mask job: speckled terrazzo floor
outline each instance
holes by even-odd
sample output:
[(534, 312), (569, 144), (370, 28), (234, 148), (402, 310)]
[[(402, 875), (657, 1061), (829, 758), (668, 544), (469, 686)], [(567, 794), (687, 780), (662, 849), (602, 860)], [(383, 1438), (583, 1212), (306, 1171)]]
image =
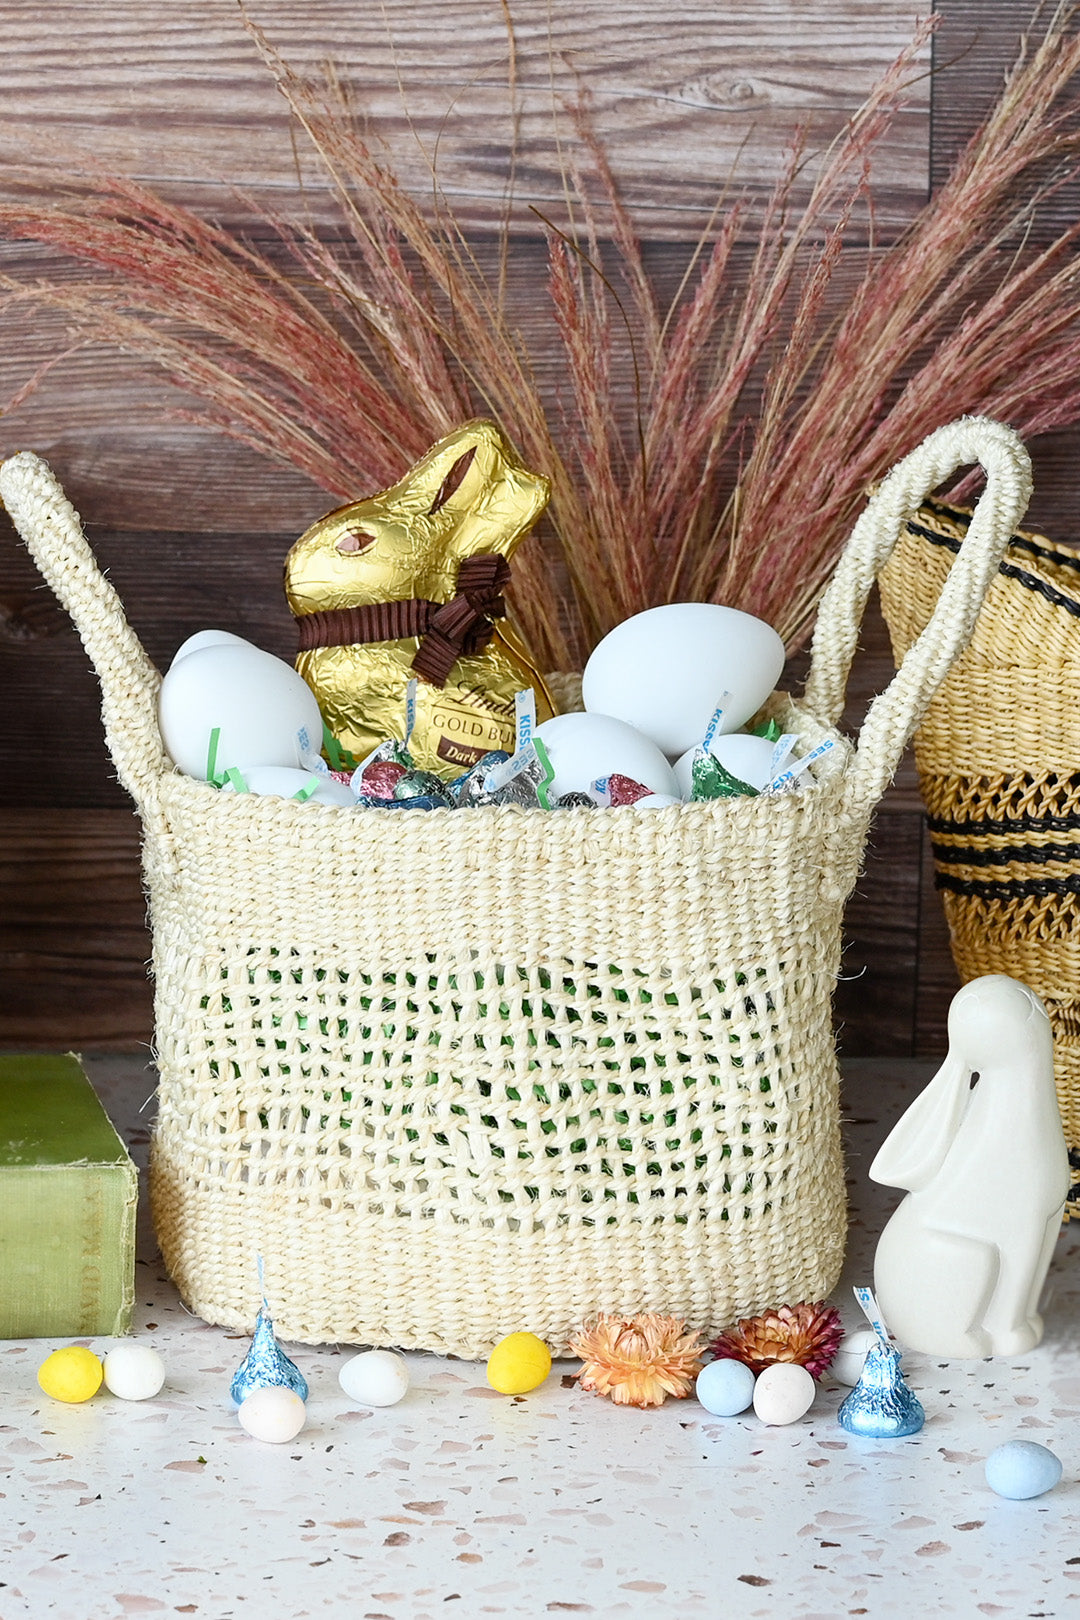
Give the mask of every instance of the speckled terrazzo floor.
[[(558, 1364), (545, 1387), (512, 1401), (488, 1389), (482, 1366), (410, 1355), (414, 1387), (400, 1406), (370, 1412), (351, 1407), (336, 1383), (345, 1350), (293, 1350), (311, 1386), (308, 1427), (289, 1446), (262, 1446), (239, 1431), (227, 1384), (248, 1343), (189, 1317), (164, 1276), (144, 1220), (137, 1276), (136, 1334), (164, 1354), (169, 1379), (159, 1399), (135, 1405), (104, 1395), (75, 1408), (42, 1397), (34, 1374), (53, 1341), (0, 1342), (0, 1620), (99, 1620), (148, 1615), (383, 1620), (562, 1615), (827, 1620), (840, 1616), (1078, 1617), (1080, 1601), (1080, 1224), (1063, 1229), (1045, 1295), (1046, 1341), (1018, 1362), (941, 1363), (908, 1355), (904, 1371), (928, 1412), (922, 1433), (892, 1445), (850, 1439), (834, 1421), (843, 1390), (826, 1382), (810, 1415), (792, 1428), (767, 1429), (753, 1416), (716, 1420), (690, 1399), (647, 1414), (621, 1409), (571, 1386), (576, 1363)], [(845, 1094), (855, 1215), (847, 1272), (836, 1298), (851, 1326), (858, 1325), (850, 1284), (869, 1281), (874, 1240), (896, 1196), (867, 1183), (864, 1171), (887, 1126), (932, 1071), (926, 1064), (849, 1063)], [(1065, 1480), (1049, 1495), (1027, 1503), (999, 1500), (983, 1482), (986, 1452), (1014, 1436), (1048, 1443), (1064, 1461)], [(135, 1059), (94, 1058), (86, 1065), (112, 1116), (142, 1159), (152, 1075)]]

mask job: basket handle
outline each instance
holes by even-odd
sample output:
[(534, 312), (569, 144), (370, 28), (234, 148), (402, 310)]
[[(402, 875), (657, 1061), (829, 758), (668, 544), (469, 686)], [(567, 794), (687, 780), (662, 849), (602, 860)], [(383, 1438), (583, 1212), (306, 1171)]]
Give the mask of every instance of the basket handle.
[(121, 782), (134, 799), (144, 820), (155, 812), (157, 779), (169, 767), (158, 728), (156, 698), (161, 678), (126, 619), (120, 599), (98, 568), (78, 515), (46, 461), (25, 450), (0, 464), (0, 498), (40, 571), (70, 615), (98, 675), (102, 691), (102, 714), (107, 745)]
[(965, 417), (933, 432), (889, 473), (862, 512), (819, 607), (804, 702), (812, 715), (833, 726), (841, 715), (848, 676), (867, 599), (877, 574), (925, 497), (960, 467), (977, 463), (985, 470), (986, 482), (965, 538), (925, 629), (907, 652), (890, 684), (871, 704), (861, 729), (849, 782), (849, 803), (854, 813), (868, 815), (891, 780), (903, 752), (950, 667), (970, 639), (980, 607), (1013, 532), (1021, 523), (1032, 489), (1030, 457), (1016, 431), (987, 417)]

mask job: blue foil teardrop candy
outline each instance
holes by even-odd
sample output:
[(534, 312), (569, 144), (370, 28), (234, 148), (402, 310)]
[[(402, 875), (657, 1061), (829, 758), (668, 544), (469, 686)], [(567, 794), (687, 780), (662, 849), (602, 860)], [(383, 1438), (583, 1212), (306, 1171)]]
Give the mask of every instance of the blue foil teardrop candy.
[(901, 1370), (899, 1352), (884, 1340), (878, 1339), (867, 1352), (862, 1375), (839, 1409), (838, 1420), (841, 1426), (850, 1433), (870, 1438), (900, 1438), (918, 1432), (924, 1424), (925, 1414), (921, 1404), (905, 1383)]
[(308, 1384), (300, 1371), (279, 1345), (274, 1334), (272, 1319), (264, 1301), (257, 1318), (250, 1349), (234, 1375), (231, 1385), (232, 1400), (239, 1406), (254, 1389), (271, 1386), (281, 1386), (292, 1389), (305, 1403), (308, 1397)]

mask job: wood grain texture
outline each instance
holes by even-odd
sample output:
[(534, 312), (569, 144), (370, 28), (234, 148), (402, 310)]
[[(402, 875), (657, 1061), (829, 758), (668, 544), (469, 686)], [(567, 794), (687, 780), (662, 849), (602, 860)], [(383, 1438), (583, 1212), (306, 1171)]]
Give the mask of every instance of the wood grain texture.
[[(639, 0), (511, 0), (516, 98), (511, 100), (506, 12), (498, 0), (386, 0), (378, 5), (346, 5), (343, 0), (260, 0), (249, 12), (284, 58), (304, 74), (319, 74), (330, 57), (351, 88), (356, 112), (370, 121), (406, 187), (426, 198), (434, 178), (467, 228), (489, 227), (503, 217), (508, 151), (517, 123), (514, 231), (539, 231), (527, 205), (560, 208), (563, 190), (559, 165), (580, 156), (563, 104), (586, 85), (597, 125), (646, 231), (685, 239), (700, 230), (734, 168), (755, 193), (772, 186), (795, 130), (809, 119), (814, 145), (827, 146), (911, 37), (919, 7), (910, 0), (740, 0), (726, 6), (688, 0), (662, 7)], [(47, 142), (61, 142), (228, 220), (236, 215), (235, 188), (243, 188), (277, 211), (326, 223), (332, 216), (324, 177), (302, 138), (293, 148), (285, 106), (232, 0), (174, 0), (167, 12), (142, 0), (107, 0), (33, 8), (8, 1), (0, 6), (0, 97), (10, 150), (29, 158)], [(923, 77), (874, 160), (878, 229), (902, 225), (923, 200), (927, 157), (929, 86)]]
[(863, 870), (845, 910), (843, 963), (834, 1003), (839, 1050), (869, 1056), (911, 1056), (916, 1015), (919, 936), (919, 857), (922, 817), (918, 810), (893, 810), (885, 806), (875, 816)]
[(150, 949), (139, 870), (139, 827), (131, 811), (78, 811), (39, 808), (0, 811), (0, 1044), (8, 1047), (111, 1048), (130, 1050), (150, 1044), (152, 1031), (152, 989), (146, 972)]
[(948, 1047), (947, 1024), (949, 1005), (961, 982), (951, 955), (949, 930), (940, 891), (935, 887), (933, 858), (925, 818), (920, 818), (920, 849), (917, 863), (919, 896), (919, 928), (913, 1056), (941, 1058)]
[[(670, 289), (741, 145), (741, 174), (757, 195), (772, 182), (795, 125), (810, 116), (816, 141), (829, 138), (909, 37), (917, 7), (904, 0), (740, 0), (733, 6), (554, 0), (536, 0), (514, 0), (520, 116), (509, 292), (554, 409), (562, 368), (542, 285), (544, 250), (528, 201), (555, 207), (559, 200), (551, 102), (582, 83), (593, 92), (597, 124), (645, 233), (651, 270)], [(150, 1041), (151, 1009), (136, 823), (104, 755), (96, 685), (81, 647), (0, 518), (0, 696), (6, 718), (0, 791), (0, 1043), (133, 1048)], [(292, 634), (278, 588), (281, 557), (295, 535), (330, 502), (302, 477), (170, 415), (190, 404), (122, 356), (79, 350), (16, 415), (0, 420), (0, 454), (28, 445), (50, 457), (88, 522), (93, 543), (151, 656), (163, 668), (184, 635), (216, 621), (288, 657)], [(140, 0), (30, 9), (0, 2), (6, 49), (0, 59), (0, 154), (27, 160), (65, 142), (234, 224), (246, 213), (229, 188), (243, 185), (259, 203), (328, 228), (335, 216), (310, 156), (294, 157), (284, 108), (229, 0), (179, 0), (165, 12)], [(499, 0), (347, 7), (341, 0), (259, 0), (253, 13), (284, 52), (306, 70), (334, 51), (410, 186), (428, 195), (432, 179), (421, 149), (439, 142), (439, 177), (483, 256), (503, 205), (507, 170), (506, 40)], [(906, 760), (876, 819), (866, 866), (848, 911), (844, 975), (836, 1002), (845, 1052), (938, 1055), (955, 976), (925, 843), (915, 775)], [(925, 79), (879, 155), (874, 190), (883, 241), (905, 223), (976, 124), (1011, 58), (1030, 0), (942, 0), (933, 81)], [(1059, 537), (1080, 540), (1076, 431), (1037, 444), (1034, 521)], [(64, 345), (61, 327), (47, 318), (2, 328), (0, 400)], [(892, 670), (880, 616), (870, 611), (854, 668), (845, 721), (852, 730)], [(29, 245), (7, 245), (0, 264), (54, 279), (73, 273), (57, 256)], [(795, 661), (784, 683), (799, 689), (806, 659)]]

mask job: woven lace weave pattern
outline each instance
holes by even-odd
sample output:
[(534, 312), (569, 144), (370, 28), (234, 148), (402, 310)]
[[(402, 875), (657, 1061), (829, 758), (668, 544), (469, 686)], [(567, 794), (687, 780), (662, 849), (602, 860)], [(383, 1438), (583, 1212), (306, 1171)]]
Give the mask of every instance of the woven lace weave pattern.
[[(106, 741), (144, 822), (144, 868), (153, 924), (159, 1105), (150, 1176), (155, 1225), (167, 1266), (189, 1306), (206, 1320), (249, 1331), (259, 1305), (258, 1256), (278, 1331), (286, 1340), (394, 1344), (480, 1357), (506, 1332), (531, 1329), (559, 1353), (584, 1318), (602, 1312), (666, 1311), (711, 1328), (775, 1304), (827, 1295), (840, 1275), (846, 1223), (831, 997), (839, 963), (842, 905), (856, 878), (870, 815), (928, 698), (970, 631), (983, 591), (1030, 490), (1024, 449), (1007, 428), (973, 418), (937, 433), (893, 471), (859, 521), (821, 607), (805, 702), (774, 698), (768, 710), (804, 751), (829, 737), (834, 745), (794, 794), (656, 809), (534, 811), (513, 806), (399, 814), (225, 793), (177, 774), (164, 754), (155, 711), (160, 680), (93, 559), (76, 515), (45, 463), (25, 452), (0, 466), (0, 493), (47, 580), (70, 611), (101, 680)], [(987, 497), (934, 615), (939, 632), (872, 705), (855, 748), (834, 731), (866, 596), (908, 513), (958, 464), (987, 465)]]
[(841, 1265), (845, 1223), (830, 996), (837, 969), (841, 891), (807, 855), (828, 816), (829, 783), (788, 801), (644, 814), (547, 814), (515, 807), (408, 817), (227, 797), (176, 777), (168, 785), (170, 823), (182, 831), (169, 882), (152, 885), (160, 1090), (153, 1168), (154, 1219), (169, 1269), (197, 1313), (239, 1327), (251, 1318), (254, 1256), (262, 1253), (279, 1331), (291, 1339), (397, 1343), (478, 1355), (516, 1326), (561, 1347), (590, 1312), (668, 1308), (712, 1324), (771, 1301), (828, 1293)]

